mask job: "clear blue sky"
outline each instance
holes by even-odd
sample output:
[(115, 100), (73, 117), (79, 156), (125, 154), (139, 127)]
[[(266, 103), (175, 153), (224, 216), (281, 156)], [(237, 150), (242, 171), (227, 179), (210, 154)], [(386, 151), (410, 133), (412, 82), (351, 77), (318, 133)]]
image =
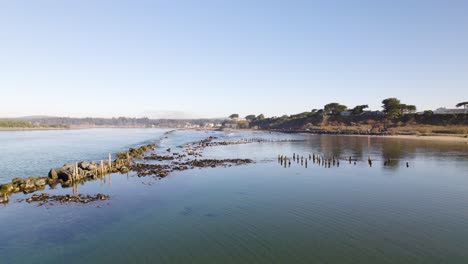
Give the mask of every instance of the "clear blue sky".
[(375, 110), (380, 109), (382, 98), (397, 97), (404, 103), (417, 105), (418, 110), (433, 109), (441, 106), (452, 107), (457, 103), (468, 99), (468, 1), (433, 1), (429, 0), (381, 1), (178, 1), (131, 1), (79, 0), (67, 1), (15, 0), (0, 2), (0, 116), (7, 117), (31, 115), (82, 116), (159, 116), (222, 117), (234, 113), (276, 115), (296, 113), (322, 107), (328, 102), (339, 102), (347, 105), (368, 104)]

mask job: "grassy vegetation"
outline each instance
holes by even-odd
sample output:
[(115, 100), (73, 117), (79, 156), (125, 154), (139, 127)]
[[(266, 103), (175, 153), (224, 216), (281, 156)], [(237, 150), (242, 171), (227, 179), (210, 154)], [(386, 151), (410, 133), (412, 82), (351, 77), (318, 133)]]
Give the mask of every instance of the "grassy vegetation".
[(31, 122), (22, 121), (10, 120), (0, 120), (0, 127), (13, 128), (30, 128), (34, 127), (32, 123), (31, 125)]
[(33, 124), (33, 123), (29, 121), (13, 120), (0, 120), (0, 128), (15, 129), (15, 128), (30, 129), (50, 128), (68, 128), (68, 126), (66, 125), (55, 125), (57, 124), (49, 125)]

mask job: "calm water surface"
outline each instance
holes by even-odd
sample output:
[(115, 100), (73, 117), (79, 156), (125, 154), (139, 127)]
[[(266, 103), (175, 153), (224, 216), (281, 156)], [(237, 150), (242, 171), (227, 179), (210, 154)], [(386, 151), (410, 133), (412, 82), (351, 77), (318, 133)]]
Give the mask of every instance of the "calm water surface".
[[(361, 137), (309, 136), (260, 133), (240, 133), (177, 131), (166, 136), (163, 130), (89, 130), (77, 132), (60, 131), (56, 134), (28, 132), (18, 137), (12, 133), (0, 136), (2, 148), (0, 163), (6, 179), (27, 169), (30, 173), (40, 173), (69, 160), (105, 158), (108, 152), (114, 152), (146, 142), (157, 142), (160, 151), (214, 135), (223, 140), (234, 140), (245, 137), (263, 137), (273, 139), (305, 139), (300, 142), (274, 142), (212, 147), (205, 149), (203, 158), (252, 158), (257, 162), (252, 165), (223, 168), (195, 169), (172, 174), (161, 180), (116, 174), (107, 177), (105, 182), (95, 181), (78, 186), (79, 192), (86, 194), (105, 193), (111, 195), (111, 200), (99, 204), (40, 207), (34, 204), (12, 202), (0, 208), (0, 263), (468, 263), (468, 146), (464, 143), (450, 143)], [(339, 167), (325, 168), (309, 162), (308, 169), (294, 162), (289, 169), (277, 163), (277, 154), (292, 156), (293, 152), (307, 157), (310, 152), (342, 157)], [(26, 158), (31, 161), (20, 170), (14, 167)], [(71, 189), (46, 190), (53, 193), (72, 193)], [(69, 154), (75, 142), (87, 142)], [(393, 158), (392, 166), (382, 166), (385, 158)], [(357, 160), (356, 166), (343, 160), (350, 156)], [(368, 155), (374, 160), (371, 168), (367, 163)], [(43, 152), (51, 157), (45, 160), (38, 154)], [(105, 145), (99, 138), (102, 134), (108, 140)], [(38, 145), (32, 148), (23, 137)], [(11, 199), (24, 197), (20, 193)], [(15, 153), (6, 157), (4, 152)]]
[(47, 175), (51, 167), (59, 167), (65, 164), (83, 160), (93, 160), (108, 159), (108, 153), (115, 153), (121, 151), (125, 151), (132, 147), (157, 141), (168, 129), (83, 129), (81, 130), (55, 130), (33, 131), (0, 131), (0, 168), (2, 169), (0, 173), (0, 182), (4, 182), (16, 177), (42, 176)]

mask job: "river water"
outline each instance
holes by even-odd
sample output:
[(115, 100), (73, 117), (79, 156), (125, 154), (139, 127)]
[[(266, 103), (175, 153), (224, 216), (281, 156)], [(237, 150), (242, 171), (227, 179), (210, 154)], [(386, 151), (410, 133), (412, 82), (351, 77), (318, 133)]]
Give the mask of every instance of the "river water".
[[(72, 161), (105, 159), (108, 154), (151, 142), (157, 143), (160, 152), (214, 135), (224, 140), (258, 137), (282, 141), (211, 147), (204, 149), (202, 158), (252, 158), (255, 164), (222, 168), (197, 169), (174, 173), (163, 179), (116, 174), (110, 175), (103, 181), (88, 182), (78, 187), (79, 192), (85, 194), (105, 193), (111, 196), (111, 200), (85, 205), (59, 205), (38, 207), (37, 204), (13, 201), (31, 195), (14, 194), (9, 204), (0, 207), (0, 263), (468, 263), (468, 144), (401, 139), (340, 136), (297, 135), (243, 132), (181, 131), (165, 134), (168, 130), (150, 129), (91, 129), (87, 130), (0, 132), (0, 182), (5, 182), (16, 176), (45, 175), (51, 167), (57, 167)], [(293, 152), (305, 157), (312, 153), (340, 157), (340, 166), (326, 167), (309, 162), (307, 168), (296, 161), (286, 168), (277, 161), (277, 154), (292, 156)], [(54, 194), (72, 194), (71, 188), (59, 188), (45, 191)], [(391, 158), (392, 162), (384, 167), (386, 158)], [(299, 141), (283, 142), (286, 138)], [(370, 155), (372, 166), (366, 161)], [(350, 155), (354, 162), (347, 162)]]

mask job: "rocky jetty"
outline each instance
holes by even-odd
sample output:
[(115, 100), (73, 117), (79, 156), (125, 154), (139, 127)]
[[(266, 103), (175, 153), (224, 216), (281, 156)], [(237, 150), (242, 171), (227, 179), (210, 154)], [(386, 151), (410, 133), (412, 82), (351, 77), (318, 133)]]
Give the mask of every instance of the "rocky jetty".
[(9, 183), (0, 185), (0, 203), (8, 203), (10, 194), (21, 192), (28, 194), (40, 190), (44, 190), (47, 185), (54, 189), (59, 183), (63, 187), (71, 187), (73, 184), (93, 180), (110, 173), (114, 173), (118, 172), (123, 173), (127, 173), (134, 159), (141, 157), (147, 152), (156, 149), (154, 143), (136, 148), (130, 148), (128, 152), (122, 152), (117, 154), (118, 158), (113, 161), (102, 161), (99, 163), (92, 161), (91, 162), (83, 161), (72, 164), (65, 164), (64, 166), (57, 168), (53, 168), (49, 171), (48, 176), (39, 177), (33, 176), (24, 179), (20, 178), (15, 178)]
[[(148, 152), (155, 150), (156, 144), (151, 144), (145, 145), (138, 148), (131, 148), (126, 152), (121, 152), (117, 153), (117, 159), (111, 160), (110, 153), (107, 161), (101, 160), (100, 162), (90, 161), (83, 161), (65, 165), (58, 168), (53, 168), (49, 171), (48, 176), (40, 177), (29, 177), (25, 179), (15, 178), (9, 183), (0, 185), (0, 203), (8, 203), (10, 194), (21, 192), (28, 194), (36, 191), (43, 190), (48, 186), (53, 189), (59, 184), (63, 187), (70, 187), (82, 182), (95, 180), (111, 173), (127, 173), (130, 171), (136, 172), (138, 177), (151, 176), (159, 178), (163, 178), (167, 176), (172, 172), (196, 168), (217, 167), (229, 167), (235, 165), (240, 165), (254, 163), (249, 159), (199, 159), (202, 155), (202, 150), (207, 147), (231, 145), (234, 144), (243, 144), (263, 141), (263, 139), (244, 139), (237, 141), (215, 141), (217, 137), (211, 137), (180, 147), (183, 148), (182, 153), (173, 152), (175, 153), (161, 155), (154, 152), (148, 155)], [(38, 202), (45, 204), (50, 202), (71, 203), (81, 203), (85, 204), (91, 201), (108, 199), (107, 196), (99, 194), (96, 196), (72, 195), (50, 195), (44, 193), (40, 195), (36, 194), (25, 200), (29, 202)], [(159, 164), (154, 164), (154, 162), (162, 162)], [(170, 148), (165, 152), (171, 152)]]

